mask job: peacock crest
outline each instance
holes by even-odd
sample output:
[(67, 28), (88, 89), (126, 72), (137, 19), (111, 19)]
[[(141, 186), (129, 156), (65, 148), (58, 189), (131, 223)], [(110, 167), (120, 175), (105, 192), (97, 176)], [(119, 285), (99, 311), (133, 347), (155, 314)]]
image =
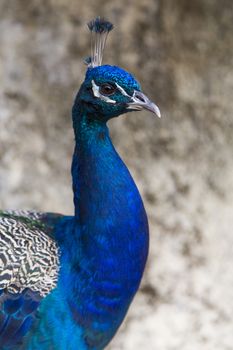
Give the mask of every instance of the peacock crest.
[(104, 50), (106, 43), (107, 38), (109, 33), (113, 28), (114, 27), (112, 23), (100, 17), (97, 17), (97, 18), (91, 21), (87, 24), (89, 29), (91, 33), (91, 56), (86, 59), (85, 60), (86, 65), (87, 64), (89, 68), (92, 68), (103, 65), (102, 64)]

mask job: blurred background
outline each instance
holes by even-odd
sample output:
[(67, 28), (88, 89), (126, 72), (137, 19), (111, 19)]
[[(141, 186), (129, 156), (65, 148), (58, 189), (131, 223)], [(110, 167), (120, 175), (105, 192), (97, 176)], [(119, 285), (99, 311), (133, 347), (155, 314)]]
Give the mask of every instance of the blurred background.
[(149, 217), (151, 233), (150, 256), (141, 288), (120, 331), (108, 350), (137, 350), (141, 349), (164, 350), (232, 350), (233, 336), (233, 170), (233, 122), (232, 118), (233, 102), (233, 13), (231, 0), (144, 0), (92, 1), (70, 0), (1, 0), (0, 5), (0, 208), (28, 208), (66, 213), (73, 213), (70, 171), (70, 165), (74, 142), (70, 114), (73, 99), (87, 69), (81, 60), (90, 54), (90, 36), (85, 23), (99, 14), (115, 23), (115, 30), (109, 37), (104, 62), (118, 65), (133, 73), (141, 83), (144, 92), (160, 107), (162, 114), (161, 121), (148, 113), (135, 113), (113, 120), (110, 124), (113, 141), (132, 173), (142, 194)]

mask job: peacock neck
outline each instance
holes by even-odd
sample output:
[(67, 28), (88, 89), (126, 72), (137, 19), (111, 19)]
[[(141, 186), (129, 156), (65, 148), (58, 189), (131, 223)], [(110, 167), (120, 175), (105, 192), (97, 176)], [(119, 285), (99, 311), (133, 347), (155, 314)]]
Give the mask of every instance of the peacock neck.
[(97, 121), (91, 121), (87, 115), (83, 115), (80, 119), (74, 123), (75, 139), (76, 142), (74, 152), (72, 166), (73, 189), (74, 199), (75, 215), (81, 225), (88, 224), (91, 217), (97, 215), (91, 210), (93, 202), (99, 204), (100, 196), (100, 189), (96, 184), (100, 185), (100, 178), (101, 170), (106, 152), (110, 152), (114, 149), (110, 140), (106, 123), (102, 123)]
[[(80, 117), (75, 119), (74, 126), (76, 144), (73, 159), (72, 170), (76, 228), (75, 232), (79, 238), (79, 252), (81, 248), (82, 259), (78, 258), (78, 288), (73, 290), (79, 301), (79, 306), (71, 301), (73, 313), (79, 324), (88, 319), (91, 325), (89, 329), (85, 322), (84, 327), (90, 331), (86, 336), (90, 345), (96, 337), (96, 332), (100, 332), (99, 345), (95, 343), (96, 349), (103, 347), (102, 333), (106, 343), (106, 331), (110, 340), (120, 324), (139, 285), (146, 261), (148, 250), (148, 227), (146, 215), (142, 201), (136, 186), (128, 170), (113, 147), (106, 124), (101, 122), (91, 120), (87, 114), (83, 113)], [(93, 322), (97, 318), (99, 322)], [(95, 294), (95, 298), (91, 297)]]
[[(117, 153), (111, 141), (106, 123), (98, 121), (94, 121), (86, 114), (82, 114), (77, 124), (74, 124), (75, 136), (76, 143), (73, 157), (72, 170), (75, 213), (76, 222), (83, 235), (86, 236), (86, 240), (90, 239), (89, 245), (95, 240), (95, 252), (99, 242), (118, 242), (117, 246), (122, 243), (123, 247), (128, 247), (130, 241), (135, 241), (135, 234), (143, 227), (147, 226), (147, 218), (141, 198), (137, 188), (127, 168)], [(118, 253), (123, 254), (124, 250), (122, 250)]]

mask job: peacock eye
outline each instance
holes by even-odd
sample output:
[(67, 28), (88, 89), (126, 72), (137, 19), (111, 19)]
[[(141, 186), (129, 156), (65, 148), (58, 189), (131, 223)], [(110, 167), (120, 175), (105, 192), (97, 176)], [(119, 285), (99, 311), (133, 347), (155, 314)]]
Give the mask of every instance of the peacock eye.
[(101, 85), (99, 90), (101, 94), (109, 96), (110, 95), (114, 94), (116, 90), (116, 87), (114, 85), (107, 83)]

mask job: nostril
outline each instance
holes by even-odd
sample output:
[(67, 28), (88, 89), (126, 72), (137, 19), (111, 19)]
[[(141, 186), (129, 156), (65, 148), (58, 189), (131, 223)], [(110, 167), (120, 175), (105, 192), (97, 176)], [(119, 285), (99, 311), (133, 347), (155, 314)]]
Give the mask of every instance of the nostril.
[(146, 100), (142, 93), (138, 92), (136, 92), (135, 95), (135, 97), (139, 100), (144, 103), (146, 103)]
[(141, 96), (137, 96), (137, 97), (140, 101), (145, 102), (145, 99)]

